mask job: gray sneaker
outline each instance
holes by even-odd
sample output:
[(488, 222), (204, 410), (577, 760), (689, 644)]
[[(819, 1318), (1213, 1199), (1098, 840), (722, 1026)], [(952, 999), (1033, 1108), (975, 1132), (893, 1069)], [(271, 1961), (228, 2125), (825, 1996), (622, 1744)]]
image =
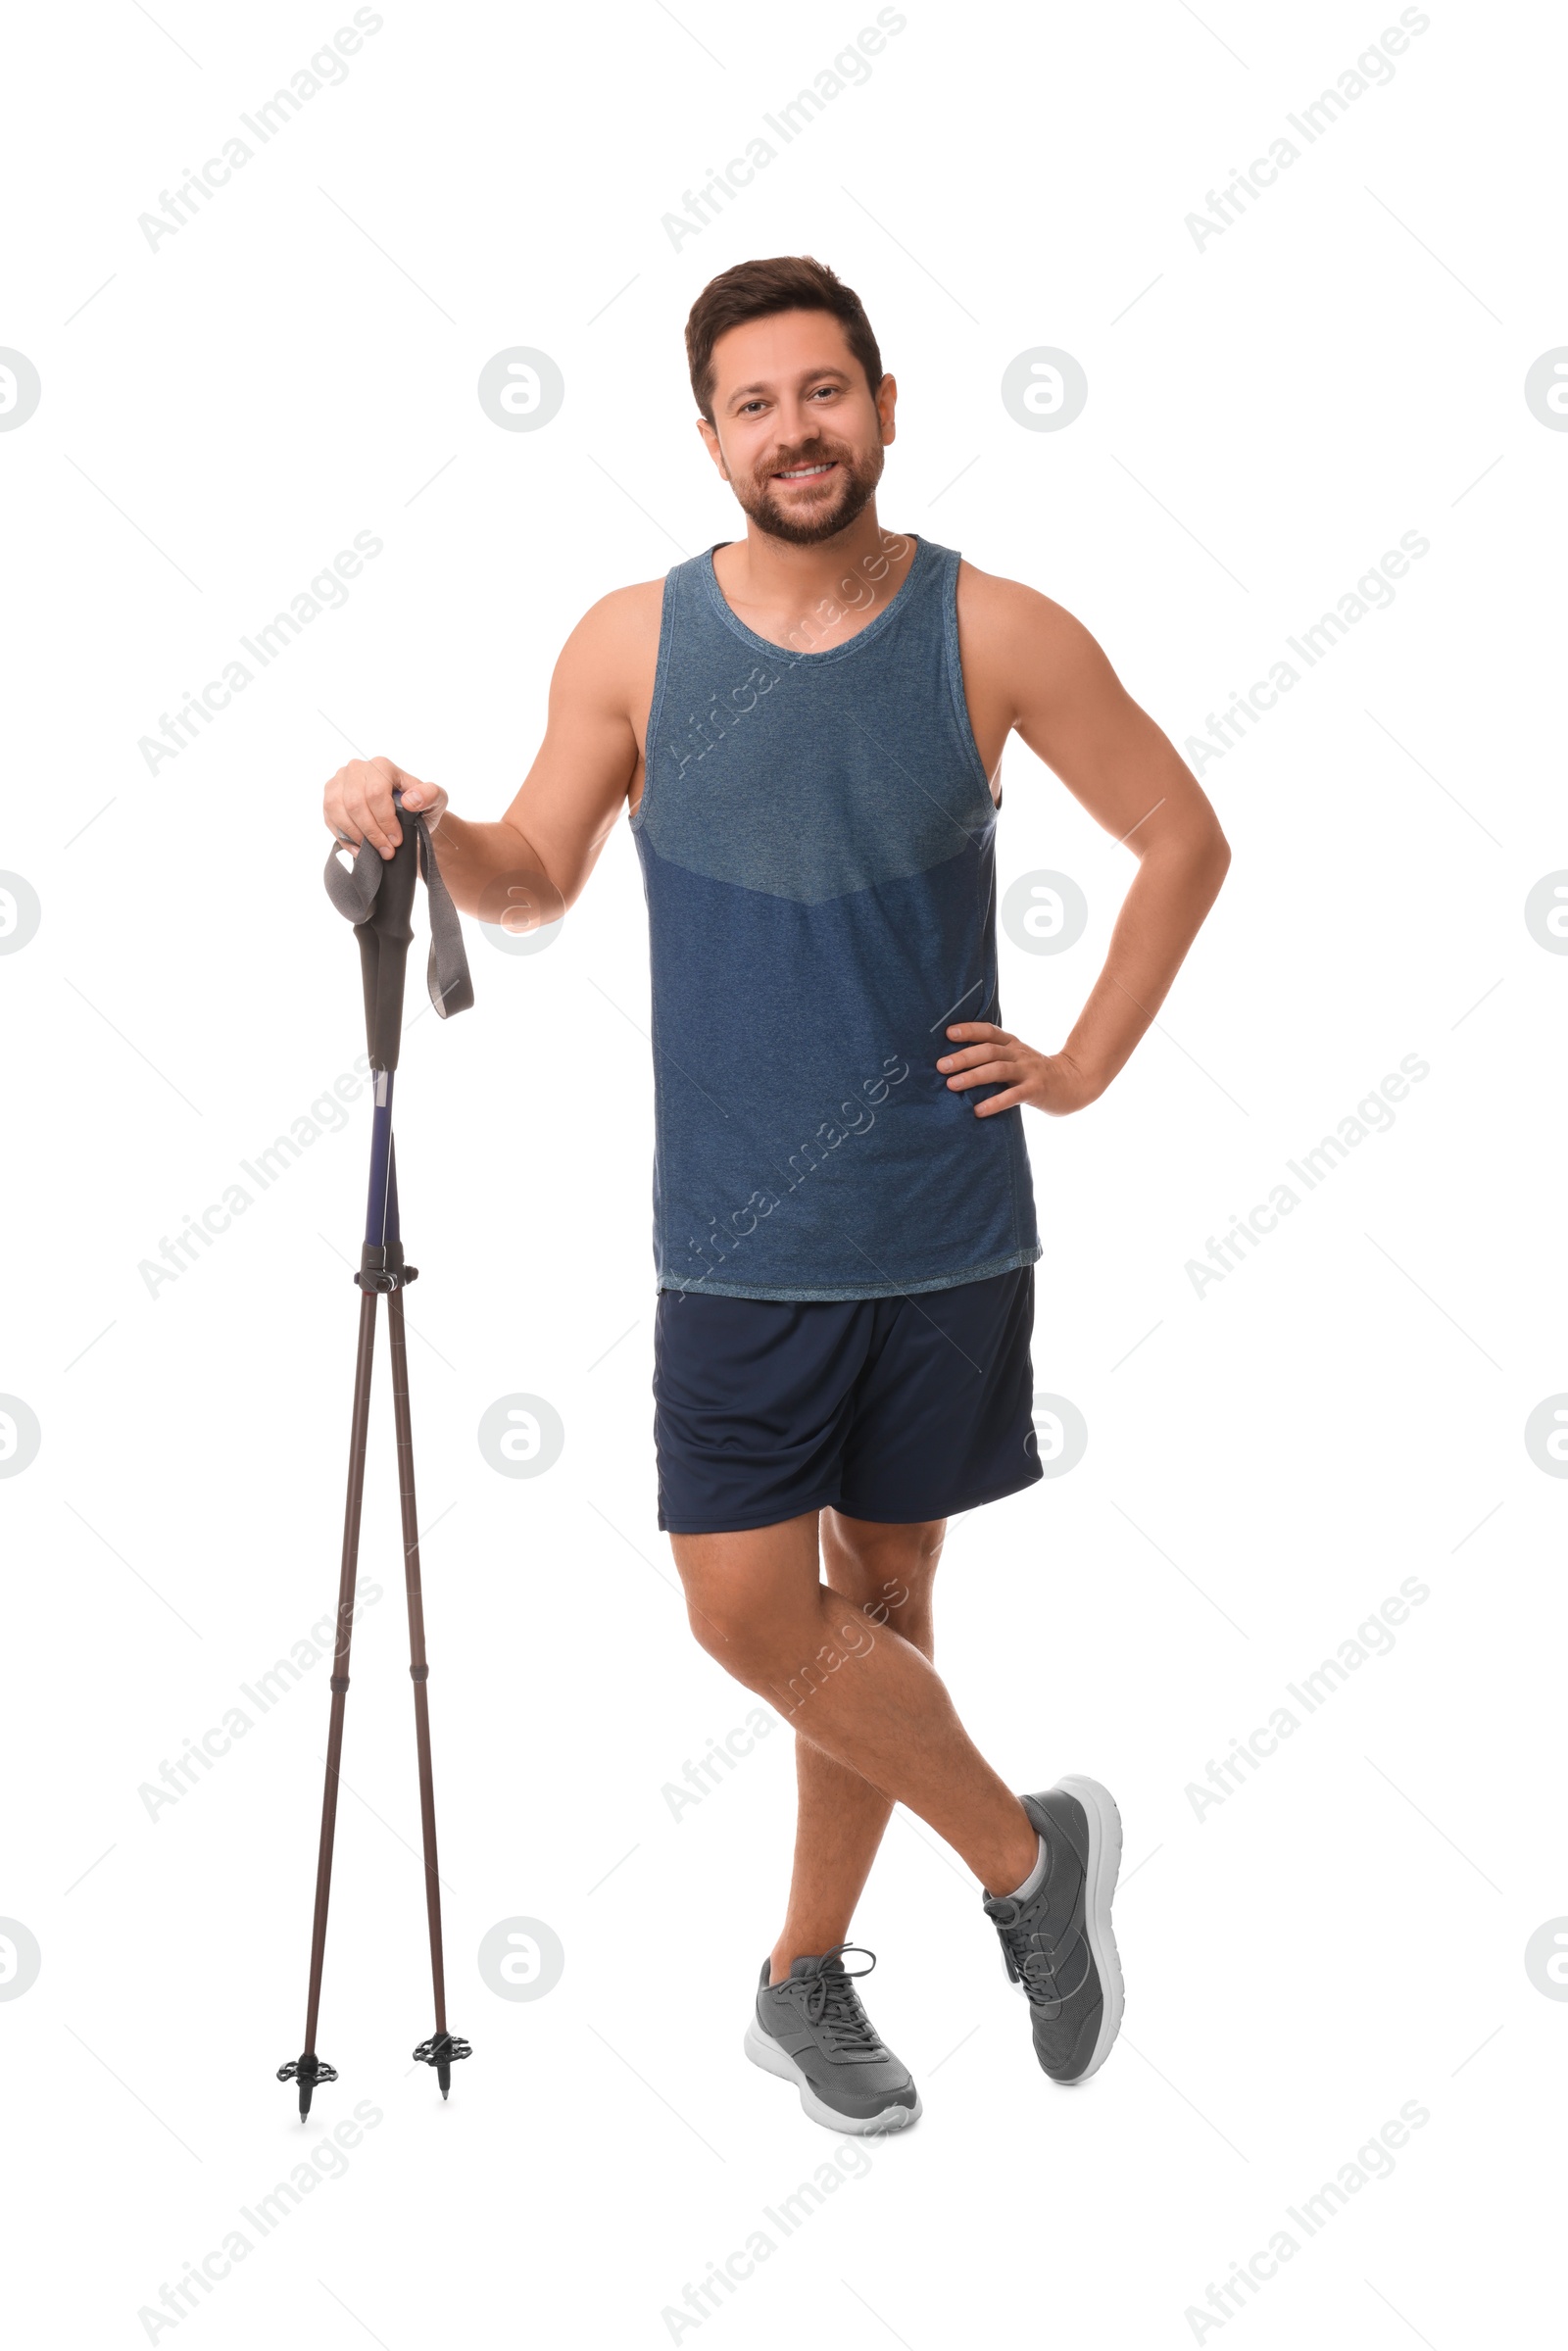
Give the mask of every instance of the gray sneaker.
[(1109, 1791), (1088, 1777), (1069, 1777), (1045, 1792), (1021, 1797), (1026, 1813), (1047, 1844), (1047, 1868), (1041, 1886), (1028, 1900), (986, 1895), (982, 1904), (998, 1929), (1008, 1976), (1030, 2002), (1034, 2044), (1040, 2065), (1052, 2080), (1066, 2086), (1087, 2080), (1102, 2064), (1120, 2028), (1124, 1987), (1110, 1923), (1110, 1904), (1121, 1858), (1121, 1823)]
[(871, 1970), (847, 1971), (842, 1954), (856, 1948), (875, 1964), (874, 1954), (845, 1942), (818, 1956), (794, 1958), (788, 1980), (769, 1985), (769, 1962), (764, 1960), (744, 2045), (747, 2056), (763, 2069), (797, 2084), (806, 2115), (840, 2133), (864, 2134), (906, 2127), (920, 2117), (921, 2103), (908, 2071), (879, 2038), (853, 1985)]

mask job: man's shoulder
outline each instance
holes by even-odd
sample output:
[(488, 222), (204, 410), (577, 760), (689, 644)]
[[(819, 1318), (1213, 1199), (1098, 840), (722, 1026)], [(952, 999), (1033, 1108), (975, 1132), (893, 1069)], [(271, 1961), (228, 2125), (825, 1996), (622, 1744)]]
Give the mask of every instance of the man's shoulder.
[(662, 612), (665, 583), (663, 575), (654, 579), (633, 583), (609, 591), (589, 607), (578, 625), (578, 632), (588, 631), (601, 641), (630, 641), (647, 632), (650, 623), (657, 632)]
[(645, 697), (644, 689), (657, 660), (664, 581), (661, 578), (612, 589), (589, 607), (570, 632), (557, 664), (557, 679), (562, 689), (619, 707)]
[(1088, 627), (1064, 607), (1026, 583), (988, 573), (960, 560), (956, 596), (961, 660), (968, 691), (1010, 714), (1015, 725), (1021, 712), (1085, 707), (1117, 690), (1115, 677), (1105, 654)]
[(1026, 583), (986, 572), (960, 559), (956, 589), (956, 607), (964, 667), (1012, 688), (1029, 679), (1050, 678), (1064, 688), (1099, 675), (1105, 667), (1105, 656), (1091, 632), (1069, 610)]
[(973, 620), (981, 629), (1070, 632), (1082, 626), (1066, 609), (1027, 583), (986, 571), (960, 556), (956, 585), (960, 621)]

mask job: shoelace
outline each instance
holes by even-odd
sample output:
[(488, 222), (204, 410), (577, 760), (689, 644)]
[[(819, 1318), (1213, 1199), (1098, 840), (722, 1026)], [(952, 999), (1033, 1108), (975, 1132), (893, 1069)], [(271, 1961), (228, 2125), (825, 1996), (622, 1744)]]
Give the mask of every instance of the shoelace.
[(1019, 1924), (1023, 1906), (1009, 1897), (985, 1904), (999, 1930), (1009, 1981), (1021, 1985), (1030, 2001), (1039, 2004), (1059, 2003), (1081, 1988), (1089, 1973), (1089, 1955), (1085, 1948), (1083, 1973), (1078, 1984), (1065, 1992), (1056, 1983), (1056, 1954), (1054, 1942), (1039, 1928), (1024, 1930)]
[[(846, 1942), (832, 1947), (822, 1955), (818, 1974), (810, 1982), (804, 2008), (810, 2023), (824, 2027), (836, 2050), (877, 2053), (884, 2048), (854, 1988), (855, 1980), (869, 1974), (876, 1963), (874, 1954), (864, 1947)], [(872, 1962), (866, 1970), (851, 1971), (842, 1966), (842, 1954), (855, 1949)]]

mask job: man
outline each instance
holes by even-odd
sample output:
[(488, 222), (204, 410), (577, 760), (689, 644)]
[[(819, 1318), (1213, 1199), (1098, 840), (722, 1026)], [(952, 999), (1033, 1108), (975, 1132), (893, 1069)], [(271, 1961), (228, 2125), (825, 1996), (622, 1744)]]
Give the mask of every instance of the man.
[[(1204, 793), (1081, 625), (1043, 596), (877, 520), (875, 494), (895, 429), (896, 390), (858, 297), (815, 260), (789, 257), (726, 269), (697, 299), (686, 331), (702, 439), (746, 515), (746, 534), (594, 605), (556, 664), (544, 746), (499, 823), (458, 818), (441, 790), (381, 759), (350, 762), (325, 789), (325, 819), (341, 840), (392, 853), (401, 835), (392, 794), (425, 814), (458, 907), (519, 929), (560, 918), (626, 807), (649, 906), (656, 1085), (654, 1384), (660, 1500), (698, 1641), (796, 1727), (799, 1817), (789, 1906), (755, 1994), (746, 2053), (798, 2087), (806, 2112), (839, 2132), (894, 2129), (919, 2117), (917, 2087), (868, 2020), (845, 1961), (852, 1914), (896, 1800), (925, 1820), (974, 1870), (1048, 2077), (1071, 2084), (1097, 2071), (1118, 2031), (1123, 1991), (1109, 1917), (1122, 1833), (1110, 1795), (1081, 1776), (1020, 1798), (981, 1757), (932, 1666), (931, 1588), (949, 1517), (1037, 1481), (1030, 1350), (1038, 1237), (1021, 1107), (1067, 1116), (1103, 1093), (1154, 1016), (1223, 880), (1230, 853)], [(999, 1024), (994, 857), (1002, 749), (1014, 730), (1139, 862), (1100, 977), (1060, 1052), (1033, 1049)]]

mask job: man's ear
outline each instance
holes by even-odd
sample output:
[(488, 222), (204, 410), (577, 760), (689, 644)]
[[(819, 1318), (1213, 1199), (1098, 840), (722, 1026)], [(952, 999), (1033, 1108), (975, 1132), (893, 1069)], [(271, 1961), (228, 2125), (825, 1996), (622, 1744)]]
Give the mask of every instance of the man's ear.
[(705, 417), (699, 416), (696, 421), (701, 436), (722, 478), (727, 482), (731, 479), (724, 463), (716, 430)]

